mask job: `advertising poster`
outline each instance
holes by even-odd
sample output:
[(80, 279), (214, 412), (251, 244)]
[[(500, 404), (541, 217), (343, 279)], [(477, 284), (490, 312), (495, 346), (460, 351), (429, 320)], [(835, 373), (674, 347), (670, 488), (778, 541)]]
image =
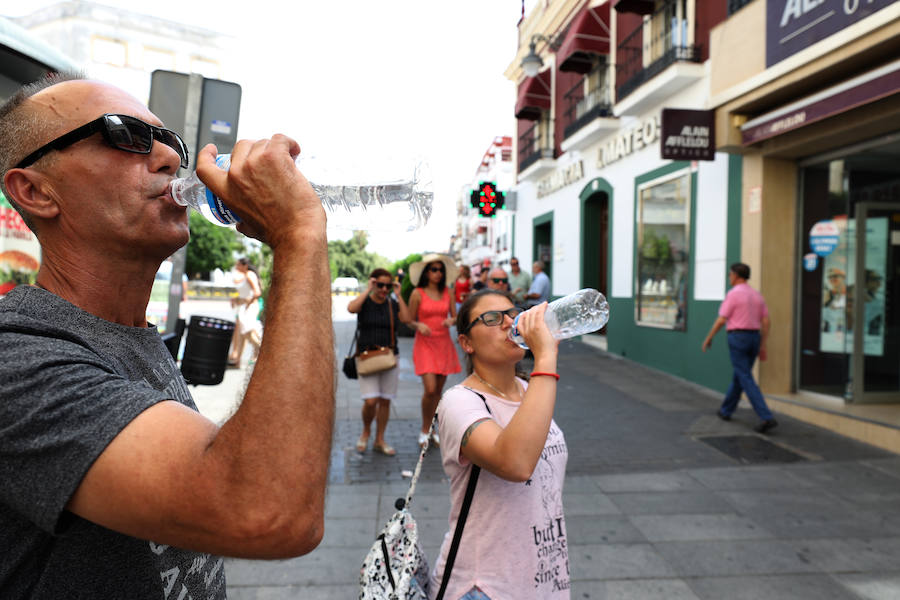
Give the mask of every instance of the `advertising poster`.
[[(883, 355), (884, 337), (884, 312), (885, 302), (883, 284), (888, 245), (888, 224), (886, 217), (867, 219), (864, 289), (859, 294), (855, 289), (855, 219), (834, 220), (840, 231), (837, 249), (823, 258), (823, 301), (820, 328), (820, 350), (824, 352), (847, 353), (852, 352), (855, 334), (860, 330), (864, 336), (863, 347), (865, 355), (878, 356)], [(854, 322), (855, 302), (864, 301), (864, 320), (859, 328)]]
[(40, 265), (40, 245), (37, 239), (5, 197), (0, 192), (0, 296), (4, 295), (19, 284), (33, 283)]

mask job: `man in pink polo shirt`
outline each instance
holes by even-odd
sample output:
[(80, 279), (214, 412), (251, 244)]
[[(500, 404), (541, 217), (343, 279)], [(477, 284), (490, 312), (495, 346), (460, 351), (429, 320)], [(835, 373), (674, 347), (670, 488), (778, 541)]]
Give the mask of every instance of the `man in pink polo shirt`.
[(703, 353), (709, 348), (716, 333), (727, 323), (727, 337), (731, 362), (733, 366), (733, 378), (717, 415), (727, 422), (738, 405), (742, 391), (746, 393), (751, 404), (761, 421), (754, 429), (762, 434), (778, 425), (750, 371), (758, 355), (761, 361), (766, 359), (766, 342), (770, 325), (767, 306), (762, 295), (747, 284), (750, 274), (749, 265), (737, 263), (730, 266), (729, 283), (732, 287), (722, 304), (717, 318), (702, 345)]

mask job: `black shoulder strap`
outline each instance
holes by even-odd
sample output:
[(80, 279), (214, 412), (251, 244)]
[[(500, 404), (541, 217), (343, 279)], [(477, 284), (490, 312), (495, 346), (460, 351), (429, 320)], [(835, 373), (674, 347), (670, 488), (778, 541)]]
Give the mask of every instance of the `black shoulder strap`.
[(357, 315), (357, 326), (355, 332), (354, 337), (349, 348), (348, 347), (347, 357), (355, 356), (354, 349), (356, 347), (359, 335), (359, 315)]
[[(447, 587), (458, 550), (467, 517), (473, 498), (477, 482), (481, 469), (478, 465), (473, 464), (457, 523), (445, 565), (441, 585), (435, 600), (442, 600)], [(484, 396), (478, 392), (470, 388), (466, 388), (480, 397), (484, 403), (487, 410), (491, 413)]]

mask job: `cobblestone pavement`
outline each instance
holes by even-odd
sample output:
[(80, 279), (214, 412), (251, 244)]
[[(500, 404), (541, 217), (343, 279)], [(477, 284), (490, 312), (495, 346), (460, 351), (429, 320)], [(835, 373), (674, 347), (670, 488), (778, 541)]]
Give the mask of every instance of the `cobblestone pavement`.
[[(714, 417), (720, 394), (575, 342), (563, 342), (559, 370), (561, 378), (555, 418), (566, 435), (569, 456), (564, 496), (574, 599), (861, 599), (884, 600), (900, 598), (900, 457), (780, 415), (781, 426), (766, 436), (752, 432), (756, 419), (745, 403), (728, 423)], [(338, 375), (336, 423), (326, 513), (326, 536), (319, 548), (309, 555), (286, 561), (227, 561), (229, 599), (348, 599), (357, 597), (358, 570), (369, 546), (409, 483), (401, 474), (416, 465), (421, 387), (411, 365), (412, 338), (401, 338), (401, 381), (385, 439), (399, 451), (397, 457), (356, 453), (353, 447), (361, 429), (357, 383)], [(427, 553), (433, 560), (447, 527), (448, 489), (437, 451), (428, 454), (412, 508)], [(242, 373), (234, 370), (217, 388), (195, 388), (201, 411), (225, 415), (234, 404)], [(337, 356), (342, 357), (352, 336), (353, 322), (335, 321)], [(448, 387), (463, 379), (458, 375), (449, 377)]]

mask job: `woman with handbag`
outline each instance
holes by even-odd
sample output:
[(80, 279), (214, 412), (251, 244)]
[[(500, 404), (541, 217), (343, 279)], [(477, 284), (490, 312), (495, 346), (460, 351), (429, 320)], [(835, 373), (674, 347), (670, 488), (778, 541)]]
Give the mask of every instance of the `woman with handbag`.
[[(450, 336), (450, 329), (456, 317), (456, 308), (448, 290), (447, 282), (456, 281), (457, 267), (449, 256), (430, 252), (421, 260), (410, 265), (410, 277), (416, 287), (411, 293), (409, 303), (409, 313), (415, 319), (410, 325), (416, 330), (413, 349), (413, 359), (416, 375), (421, 376), (423, 382), (422, 411), (422, 423), (417, 442), (421, 448), (427, 443), (433, 419), (447, 376), (461, 371), (456, 348)], [(434, 433), (431, 441), (437, 446), (440, 442), (438, 434)]]
[[(400, 285), (386, 269), (378, 268), (371, 272), (366, 290), (348, 304), (348, 312), (357, 314), (356, 362), (361, 395), (363, 402), (362, 412), (363, 430), (356, 444), (356, 450), (362, 454), (367, 448), (373, 420), (376, 424), (373, 450), (388, 456), (395, 456), (396, 450), (385, 442), (384, 436), (390, 413), (390, 402), (396, 395), (398, 384), (397, 356), (399, 352), (397, 345), (396, 328), (399, 320), (408, 321), (408, 308), (399, 293)], [(396, 299), (391, 297), (392, 291), (397, 291)]]
[(562, 503), (562, 489), (568, 453), (563, 434), (553, 419), (558, 380), (557, 367), (558, 341), (553, 338), (544, 321), (546, 302), (520, 315), (517, 328), (534, 354), (534, 369), (528, 382), (516, 375), (516, 363), (522, 359), (525, 351), (507, 338), (515, 316), (521, 312), (507, 292), (487, 289), (470, 296), (462, 305), (457, 320), (458, 341), (466, 356), (468, 378), (445, 393), (438, 410), (443, 468), (451, 481), (450, 533), (445, 538), (432, 573), (429, 598), (441, 596), (448, 599), (483, 600), (513, 598), (568, 600), (570, 582), (566, 529)]

